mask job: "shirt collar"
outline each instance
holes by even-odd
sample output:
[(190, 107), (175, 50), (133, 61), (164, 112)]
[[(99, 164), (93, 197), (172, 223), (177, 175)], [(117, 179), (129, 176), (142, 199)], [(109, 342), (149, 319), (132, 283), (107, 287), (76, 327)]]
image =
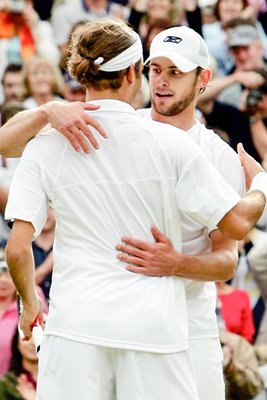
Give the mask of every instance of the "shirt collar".
[[(102, 99), (100, 100), (93, 100), (88, 102), (89, 104), (100, 105), (98, 106), (102, 107), (94, 112), (102, 112), (100, 111), (109, 112), (113, 112), (111, 111), (118, 112), (129, 113), (137, 115), (135, 109), (129, 104), (125, 102), (119, 100), (111, 99)], [(89, 111), (91, 112), (89, 113), (93, 112), (95, 111)]]

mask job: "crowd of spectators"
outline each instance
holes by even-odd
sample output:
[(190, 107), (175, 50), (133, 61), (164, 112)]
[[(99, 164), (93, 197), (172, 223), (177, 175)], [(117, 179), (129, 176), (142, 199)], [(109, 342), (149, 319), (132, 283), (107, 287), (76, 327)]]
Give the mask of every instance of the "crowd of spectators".
[[(120, 18), (126, 20), (139, 34), (143, 42), (144, 59), (148, 56), (151, 41), (156, 34), (170, 26), (188, 25), (202, 35), (210, 52), (213, 75), (209, 88), (200, 96), (198, 104), (198, 117), (214, 130), (235, 149), (238, 142), (242, 142), (246, 150), (267, 168), (267, 0), (57, 0), (0, 0), (0, 116), (2, 125), (18, 111), (34, 108), (53, 100), (66, 101), (85, 101), (85, 89), (70, 76), (67, 70), (68, 44), (72, 33), (81, 25), (99, 18)], [(239, 260), (235, 276), (228, 282), (218, 282), (218, 315), (220, 319), (221, 341), (224, 353), (224, 366), (228, 400), (245, 399), (267, 400), (267, 209), (259, 222), (245, 241), (239, 244)], [(0, 398), (34, 400), (38, 361), (31, 342), (21, 342), (17, 334), (17, 307), (15, 290), (1, 252), (0, 271), (0, 377)], [(43, 294), (44, 303), (49, 302), (49, 292), (53, 262), (54, 219), (51, 211), (42, 233), (33, 243), (33, 250), (36, 266), (36, 283)], [(17, 159), (0, 158), (0, 247), (3, 253), (9, 232), (3, 219), (10, 181), (17, 164)], [(135, 109), (148, 106), (150, 102), (149, 83), (144, 74), (142, 87), (134, 102)]]

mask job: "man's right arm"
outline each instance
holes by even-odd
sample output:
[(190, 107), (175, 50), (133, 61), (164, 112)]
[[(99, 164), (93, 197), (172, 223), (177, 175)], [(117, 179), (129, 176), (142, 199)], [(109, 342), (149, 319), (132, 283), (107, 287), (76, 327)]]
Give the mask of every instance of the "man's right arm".
[(94, 128), (104, 137), (109, 137), (100, 124), (85, 111), (88, 110), (96, 110), (100, 106), (78, 102), (66, 103), (53, 101), (46, 104), (35, 109), (23, 111), (19, 113), (9, 120), (5, 125), (0, 128), (0, 154), (6, 157), (20, 157), (27, 143), (49, 124), (67, 137), (73, 147), (77, 151), (83, 150), (87, 154), (90, 150), (86, 137), (93, 147), (97, 149), (99, 145), (88, 125)]

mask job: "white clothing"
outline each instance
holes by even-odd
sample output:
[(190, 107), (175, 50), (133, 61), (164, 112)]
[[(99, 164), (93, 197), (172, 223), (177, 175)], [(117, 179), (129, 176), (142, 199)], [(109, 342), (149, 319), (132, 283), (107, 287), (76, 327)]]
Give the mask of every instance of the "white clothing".
[(189, 336), (189, 345), (191, 352), (191, 357), (196, 376), (196, 381), (199, 398), (201, 400), (225, 400), (225, 387), (222, 362), (223, 362), (223, 356), (222, 349), (219, 338), (206, 338), (195, 340), (197, 339), (190, 340)]
[(174, 276), (162, 277), (149, 277), (129, 272), (116, 256), (115, 245), (120, 242), (122, 236), (127, 235), (153, 241), (149, 228), (154, 224), (167, 234), (177, 250), (181, 252), (180, 209), (212, 229), (221, 219), (240, 199), (239, 195), (227, 184), (201, 151), (184, 132), (173, 127), (137, 117), (133, 108), (128, 104), (114, 100), (100, 100), (93, 103), (101, 105), (99, 110), (90, 112), (102, 125), (109, 134), (109, 141), (100, 138), (100, 150), (92, 149), (89, 155), (76, 153), (66, 139), (54, 129), (29, 141), (15, 173), (6, 210), (6, 218), (30, 221), (34, 227), (36, 236), (40, 233), (47, 217), (48, 201), (51, 205), (57, 221), (54, 248), (54, 268), (49, 312), (44, 333), (87, 343), (109, 347), (164, 353), (178, 352), (187, 348), (188, 329), (183, 279)]
[[(23, 107), (28, 110), (33, 109), (38, 107), (38, 105), (34, 97), (30, 96), (23, 101)], [(59, 96), (55, 95), (53, 99), (53, 101), (59, 101), (66, 102), (66, 100)]]
[[(222, 363), (222, 352), (219, 337), (217, 319), (215, 314), (217, 295), (215, 284), (212, 282), (203, 282), (186, 280), (186, 299), (188, 316), (189, 334), (189, 344), (191, 351), (192, 360), (196, 376), (197, 387), (200, 400), (225, 400), (225, 387), (223, 378)], [(198, 144), (207, 157), (225, 179), (229, 183), (242, 195), (245, 191), (245, 183), (243, 171), (237, 154), (216, 134), (198, 121), (186, 134)], [(194, 255), (211, 251), (211, 242), (209, 238), (208, 230), (189, 216), (181, 212), (182, 228), (182, 249), (184, 253)], [(138, 110), (138, 115), (151, 119), (151, 109)]]
[(188, 400), (198, 400), (195, 382), (191, 380), (194, 375), (188, 349), (182, 352), (170, 354), (159, 354), (108, 348), (80, 343), (51, 335), (44, 337), (40, 353), (40, 367), (38, 373), (37, 400), (72, 400), (76, 399), (83, 400), (175, 400), (179, 399)]
[[(206, 156), (229, 184), (242, 196), (245, 191), (245, 180), (241, 164), (238, 156), (230, 146), (211, 130), (207, 129), (204, 124), (197, 121), (195, 125), (187, 132), (191, 139), (199, 145)], [(219, 337), (216, 315), (215, 313), (217, 294), (214, 282), (203, 282), (186, 280), (186, 295), (188, 311), (189, 325), (189, 337), (192, 339), (214, 337)], [(194, 220), (188, 215), (181, 213), (182, 225), (182, 247), (183, 253), (194, 255), (211, 252), (211, 242), (208, 235), (208, 231), (205, 227)], [(151, 109), (137, 110), (138, 115), (142, 117), (151, 119)]]

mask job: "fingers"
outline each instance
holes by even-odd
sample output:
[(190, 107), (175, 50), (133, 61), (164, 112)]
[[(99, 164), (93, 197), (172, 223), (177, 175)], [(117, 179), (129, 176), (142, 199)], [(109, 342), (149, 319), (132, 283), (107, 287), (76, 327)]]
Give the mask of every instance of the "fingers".
[(85, 110), (98, 110), (100, 107), (101, 106), (87, 103), (79, 102), (82, 106), (83, 105)]
[(242, 143), (238, 143), (237, 148), (238, 153), (243, 153), (245, 151)]
[(162, 234), (154, 224), (151, 228), (151, 232), (157, 243), (158, 242), (166, 243), (168, 242), (168, 238), (163, 233)]
[(126, 269), (130, 272), (134, 273), (139, 274), (150, 276), (153, 276), (152, 273), (145, 268), (143, 267), (132, 265), (127, 265)]
[(131, 264), (143, 267), (147, 264), (146, 263), (144, 260), (137, 257), (127, 255), (123, 254), (118, 254), (117, 257), (119, 260), (124, 262), (128, 264)]
[(151, 246), (151, 243), (147, 242), (137, 239), (129, 237), (122, 237), (122, 241), (126, 244), (133, 246), (141, 250), (148, 251), (146, 250), (150, 250)]
[[(105, 138), (108, 138), (108, 134), (104, 129), (100, 123), (96, 120), (88, 116), (87, 121), (86, 120), (87, 124), (88, 124), (93, 127), (97, 130), (99, 134)], [(87, 127), (90, 132), (91, 132), (88, 127)]]
[[(135, 257), (142, 258), (144, 258), (144, 252), (141, 250), (135, 247), (132, 247), (124, 245), (117, 245), (115, 249), (124, 253), (126, 253)], [(122, 260), (125, 261), (125, 259)], [(121, 256), (123, 255), (118, 255)]]
[[(54, 102), (45, 108), (48, 116), (48, 122), (68, 139), (75, 151), (82, 151), (86, 153), (90, 152), (90, 144), (94, 147), (92, 148), (99, 149), (99, 144), (91, 128), (94, 128), (103, 138), (109, 138), (107, 133), (99, 122), (95, 120), (93, 116), (88, 114), (85, 110), (95, 110), (100, 109), (98, 105), (87, 104), (82, 102), (75, 102), (68, 104), (61, 104)], [(88, 139), (90, 143), (88, 143)]]

